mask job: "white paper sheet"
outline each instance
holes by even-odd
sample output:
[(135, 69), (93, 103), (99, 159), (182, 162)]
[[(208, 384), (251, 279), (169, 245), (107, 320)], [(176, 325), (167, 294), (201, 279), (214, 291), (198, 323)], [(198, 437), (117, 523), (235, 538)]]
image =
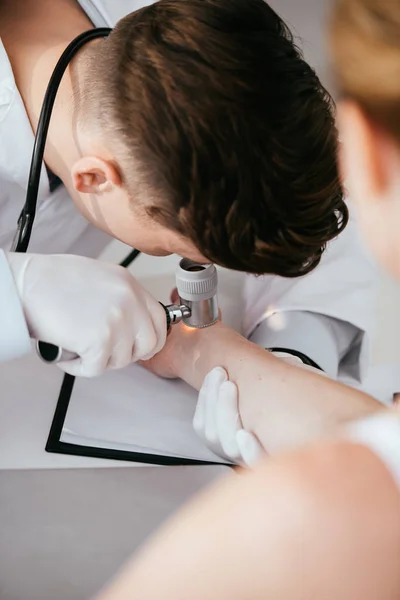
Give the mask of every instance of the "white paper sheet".
[(195, 433), (191, 425), (198, 393), (182, 381), (160, 379), (139, 366), (133, 365), (124, 370), (107, 373), (98, 379), (77, 379), (75, 384), (60, 440), (69, 443), (120, 450), (181, 457), (209, 461), (222, 461), (208, 450)]

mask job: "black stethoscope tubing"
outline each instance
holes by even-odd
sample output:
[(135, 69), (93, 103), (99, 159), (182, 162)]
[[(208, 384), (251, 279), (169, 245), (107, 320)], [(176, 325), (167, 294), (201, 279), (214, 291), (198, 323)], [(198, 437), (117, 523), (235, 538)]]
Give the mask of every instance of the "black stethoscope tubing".
[(111, 31), (111, 28), (95, 28), (79, 35), (67, 46), (57, 63), (52, 74), (47, 87), (39, 118), (33, 149), (25, 203), (19, 217), (17, 229), (11, 251), (25, 253), (29, 245), (36, 213), (37, 203), (42, 165), (49, 126), (56, 97), (62, 78), (71, 60), (84, 45), (94, 39), (108, 36)]

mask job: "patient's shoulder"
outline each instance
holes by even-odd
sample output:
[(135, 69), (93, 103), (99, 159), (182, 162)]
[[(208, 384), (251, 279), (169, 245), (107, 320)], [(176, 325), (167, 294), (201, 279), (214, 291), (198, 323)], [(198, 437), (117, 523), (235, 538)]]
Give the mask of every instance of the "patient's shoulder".
[[(400, 493), (384, 463), (366, 446), (350, 441), (337, 441), (318, 444), (263, 464), (250, 475), (254, 508), (251, 514), (258, 526), (259, 535), (268, 536), (275, 553), (278, 573), (282, 562), (304, 591), (304, 597), (345, 598), (355, 598), (389, 600), (400, 597), (399, 561), (400, 557)], [(314, 573), (307, 583), (304, 579), (307, 574)]]

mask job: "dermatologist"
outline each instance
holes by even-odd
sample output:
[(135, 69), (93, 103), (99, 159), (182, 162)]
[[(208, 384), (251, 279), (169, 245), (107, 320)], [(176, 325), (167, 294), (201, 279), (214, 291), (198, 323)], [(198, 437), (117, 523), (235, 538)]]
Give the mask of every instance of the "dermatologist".
[[(295, 46), (289, 29), (263, 0), (144, 2), (6, 0), (0, 6), (0, 128), (0, 245), (5, 251), (1, 258), (1, 359), (8, 360), (30, 351), (30, 337), (49, 342), (78, 354), (81, 360), (60, 365), (71, 374), (91, 376), (155, 355), (164, 345), (166, 336), (165, 312), (125, 269), (72, 255), (96, 256), (112, 236), (149, 254), (162, 255), (172, 253), (250, 273), (268, 275), (261, 282), (249, 277), (244, 332), (263, 348), (288, 355), (336, 377), (350, 370), (360, 382), (365, 370), (378, 272), (363, 253), (352, 222), (341, 235), (350, 217), (335, 165), (337, 139), (331, 98)], [(74, 37), (94, 27), (115, 26), (110, 37), (87, 44), (73, 61), (61, 83), (49, 129), (30, 255), (8, 253), (25, 195), (34, 136), (47, 83), (62, 52)], [(287, 326), (280, 330), (273, 327), (269, 316), (284, 314)], [(271, 96), (270, 78), (277, 82)], [(271, 378), (277, 372), (271, 359)]]

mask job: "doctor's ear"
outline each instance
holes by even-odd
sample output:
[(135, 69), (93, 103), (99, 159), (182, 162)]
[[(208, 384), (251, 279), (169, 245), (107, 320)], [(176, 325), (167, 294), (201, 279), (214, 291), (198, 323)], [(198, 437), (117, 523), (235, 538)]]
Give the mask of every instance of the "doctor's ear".
[(110, 192), (116, 187), (121, 186), (122, 180), (117, 167), (112, 163), (96, 157), (83, 157), (76, 162), (73, 167), (71, 172), (74, 186), (78, 192), (88, 194), (100, 194)]

